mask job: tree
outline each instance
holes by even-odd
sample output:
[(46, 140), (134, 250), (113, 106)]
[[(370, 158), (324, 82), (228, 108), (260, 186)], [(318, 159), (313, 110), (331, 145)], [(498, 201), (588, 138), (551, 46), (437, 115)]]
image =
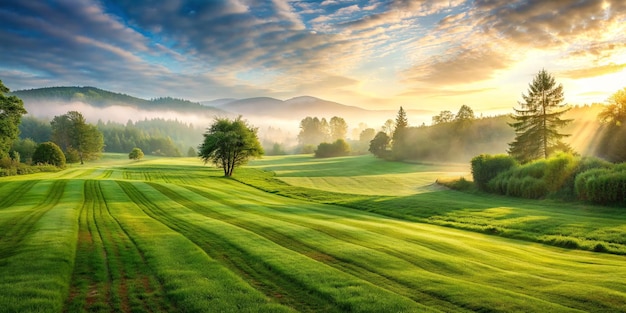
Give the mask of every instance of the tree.
[(522, 163), (526, 163), (539, 158), (546, 158), (553, 153), (563, 149), (567, 153), (572, 149), (560, 140), (568, 135), (559, 133), (558, 130), (570, 123), (572, 119), (561, 119), (562, 115), (570, 109), (563, 109), (563, 88), (561, 84), (557, 85), (554, 77), (542, 68), (529, 85), (528, 95), (521, 94), (525, 102), (519, 102), (521, 109), (515, 109), (515, 115), (510, 116), (516, 121), (508, 124), (515, 129), (516, 136), (513, 142), (509, 144), (509, 154)]
[(376, 131), (372, 128), (365, 128), (359, 135), (359, 141), (362, 143), (367, 144), (375, 137), (376, 133)]
[(602, 129), (602, 134), (600, 138), (596, 153), (600, 156), (612, 162), (626, 162), (626, 87), (615, 93), (607, 100), (608, 104), (602, 112), (598, 116), (603, 124)]
[(19, 123), (20, 125), (22, 115), (26, 114), (27, 112), (24, 108), (23, 101), (15, 96), (6, 96), (4, 95), (10, 91), (0, 80), (0, 158), (7, 157), (13, 143), (19, 137)]
[(32, 156), (38, 145), (35, 141), (29, 138), (24, 139), (20, 139), (15, 141), (12, 147), (12, 151), (19, 153), (21, 158), (20, 162), (28, 162), (32, 160)]
[(329, 127), (330, 129), (330, 137), (331, 141), (335, 141), (339, 139), (344, 139), (345, 141), (348, 128), (348, 126), (346, 122), (343, 118), (335, 116), (330, 119)]
[(457, 121), (470, 121), (476, 118), (473, 111), (470, 107), (466, 105), (462, 105), (455, 117), (454, 120)]
[(453, 121), (455, 117), (453, 113), (449, 110), (445, 110), (440, 112), (440, 114), (432, 117), (432, 124), (434, 125), (451, 122)]
[(298, 135), (298, 140), (300, 145), (303, 146), (311, 145), (316, 146), (320, 143), (328, 141), (329, 137), (329, 127), (328, 123), (325, 118), (320, 119), (316, 117), (305, 117), (300, 123), (300, 131)]
[(187, 152), (187, 156), (190, 157), (197, 157), (198, 155), (196, 151), (193, 147), (189, 147), (188, 151)]
[(612, 124), (619, 126), (623, 125), (626, 121), (626, 87), (616, 92), (607, 100), (608, 104), (602, 112), (598, 116), (602, 122)]
[(78, 156), (78, 160), (71, 158), (71, 162), (76, 161), (80, 161), (80, 164), (84, 164), (84, 160), (96, 159), (100, 156), (104, 146), (103, 135), (94, 125), (88, 124), (82, 114), (76, 111), (70, 111), (62, 116), (57, 116), (51, 121), (53, 142), (57, 143), (66, 154)]
[(406, 112), (404, 111), (403, 107), (400, 107), (395, 122), (395, 129), (393, 133), (392, 140), (392, 151), (395, 158), (399, 160), (402, 160), (406, 158), (406, 149), (408, 144), (406, 142), (406, 133), (408, 126), (408, 120), (406, 116)]
[(387, 119), (383, 125), (381, 131), (385, 133), (388, 137), (392, 137), (393, 133), (395, 129), (395, 124), (394, 120), (390, 119)]
[(260, 156), (264, 153), (257, 136), (257, 129), (251, 126), (239, 116), (239, 117), (233, 120), (226, 118), (216, 118), (213, 124), (207, 130), (204, 134), (204, 141), (199, 147), (199, 155), (206, 165), (210, 160), (217, 166), (223, 168), (225, 176), (229, 177), (232, 176), (235, 167), (245, 164), (251, 158)]
[(369, 150), (374, 156), (381, 158), (386, 157), (388, 153), (388, 149), (391, 138), (384, 132), (382, 131), (377, 133), (375, 137), (370, 141), (370, 145)]
[(470, 107), (466, 105), (462, 105), (454, 119), (455, 127), (454, 127), (458, 135), (464, 136), (466, 133), (466, 131), (472, 123), (475, 118), (474, 112)]
[(66, 162), (65, 156), (59, 146), (52, 142), (45, 142), (38, 145), (32, 157), (33, 164), (48, 164), (53, 165), (59, 167), (64, 167)]
[(136, 160), (138, 160), (143, 159), (144, 155), (143, 151), (139, 148), (136, 147), (132, 149), (132, 150), (129, 154), (129, 159)]

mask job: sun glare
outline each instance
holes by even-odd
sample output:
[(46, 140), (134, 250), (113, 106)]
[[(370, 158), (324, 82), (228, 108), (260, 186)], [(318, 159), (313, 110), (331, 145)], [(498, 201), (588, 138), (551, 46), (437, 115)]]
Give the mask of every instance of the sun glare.
[(570, 87), (570, 96), (568, 102), (571, 104), (581, 104), (604, 103), (610, 95), (623, 88), (626, 81), (626, 68), (619, 72), (595, 77), (594, 77), (575, 80)]

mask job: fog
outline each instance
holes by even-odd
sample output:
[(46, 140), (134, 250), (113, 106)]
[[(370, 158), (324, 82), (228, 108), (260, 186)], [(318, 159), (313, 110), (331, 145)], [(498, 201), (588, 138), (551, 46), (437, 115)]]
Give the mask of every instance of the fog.
[[(514, 136), (513, 129), (507, 125), (508, 117), (502, 116), (492, 119), (478, 118), (472, 127), (459, 134), (443, 125), (421, 129), (415, 129), (411, 131), (412, 142), (411, 155), (417, 159), (445, 161), (466, 161), (477, 154), (484, 153), (505, 153)], [(174, 110), (148, 110), (122, 105), (115, 105), (104, 107), (96, 107), (80, 101), (69, 102), (55, 101), (26, 101), (25, 107), (31, 116), (41, 119), (51, 120), (55, 116), (63, 115), (69, 111), (78, 111), (91, 123), (95, 124), (99, 121), (125, 124), (130, 120), (134, 122), (154, 119), (175, 120), (193, 127), (200, 135), (215, 120), (215, 114), (187, 113)], [(286, 152), (296, 152), (300, 121), (305, 117), (301, 111), (288, 118), (289, 114), (284, 114), (278, 118), (249, 112), (243, 118), (258, 129), (259, 139), (266, 148), (279, 143)], [(573, 146), (574, 150), (583, 155), (591, 155), (595, 149), (592, 143), (597, 143), (597, 132), (600, 126), (597, 115), (604, 106), (596, 105), (588, 107), (575, 107), (563, 117), (575, 120), (561, 132), (572, 135), (563, 140)], [(366, 128), (372, 128), (378, 132), (387, 119), (395, 120), (394, 111), (384, 111), (377, 115), (361, 116), (329, 112), (317, 118), (325, 118), (328, 122), (334, 115), (344, 118), (348, 124), (347, 139), (358, 140), (360, 132)], [(410, 126), (430, 125), (432, 116), (408, 114)], [(225, 113), (228, 118), (236, 117), (237, 113)], [(264, 112), (260, 106), (258, 112)]]
[(110, 121), (124, 124), (129, 120), (134, 122), (147, 119), (154, 119), (177, 120), (188, 124), (192, 124), (197, 128), (204, 128), (210, 124), (214, 118), (213, 116), (194, 114), (185, 114), (171, 110), (158, 110), (152, 111), (142, 110), (127, 106), (115, 105), (104, 107), (97, 107), (81, 102), (73, 102), (69, 103), (65, 102), (47, 101), (38, 102), (32, 101), (24, 102), (28, 114), (37, 118), (50, 120), (56, 116), (60, 116), (70, 111), (77, 111), (81, 113), (89, 123), (95, 124), (100, 120), (104, 122)]

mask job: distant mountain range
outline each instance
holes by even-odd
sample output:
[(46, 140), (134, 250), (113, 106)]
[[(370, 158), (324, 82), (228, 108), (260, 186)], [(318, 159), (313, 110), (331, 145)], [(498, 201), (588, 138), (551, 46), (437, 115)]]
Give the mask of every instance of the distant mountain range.
[(119, 106), (132, 107), (137, 109), (150, 111), (163, 110), (169, 110), (185, 112), (203, 113), (207, 115), (226, 114), (223, 110), (182, 99), (178, 99), (169, 97), (157, 98), (151, 100), (147, 100), (119, 93), (104, 90), (93, 87), (48, 87), (36, 89), (14, 91), (10, 93), (20, 98), (25, 102), (45, 102), (52, 101), (64, 103), (81, 102), (88, 104), (95, 107), (104, 108), (112, 106)]
[[(48, 87), (36, 89), (15, 91), (11, 93), (21, 98), (26, 104), (33, 105), (43, 102), (52, 101), (63, 103), (81, 102), (99, 108), (105, 108), (111, 106), (124, 106), (149, 111), (161, 111), (165, 110), (183, 113), (201, 114), (207, 116), (232, 116), (241, 115), (245, 118), (252, 117), (263, 117), (290, 120), (300, 120), (308, 116), (313, 116), (329, 118), (333, 116), (340, 116), (353, 123), (361, 121), (378, 120), (381, 124), (387, 119), (394, 119), (398, 109), (390, 110), (369, 110), (354, 106), (350, 106), (309, 96), (297, 97), (283, 101), (275, 98), (263, 97), (240, 99), (220, 99), (198, 103), (187, 100), (168, 97), (146, 100), (128, 95), (104, 90), (93, 87)], [(407, 110), (408, 115), (423, 115), (433, 113), (425, 110)]]
[[(355, 106), (350, 106), (309, 96), (301, 96), (282, 101), (278, 99), (267, 97), (261, 97), (241, 99), (221, 99), (210, 101), (204, 101), (202, 104), (218, 107), (226, 111), (238, 114), (260, 116), (285, 119), (301, 119), (308, 116), (324, 117), (329, 118), (333, 116), (337, 116), (352, 120), (359, 119), (363, 120), (380, 119), (384, 117), (393, 119), (397, 113), (397, 110), (370, 110)], [(417, 115), (431, 114), (431, 112), (426, 110), (410, 110), (406, 113)]]

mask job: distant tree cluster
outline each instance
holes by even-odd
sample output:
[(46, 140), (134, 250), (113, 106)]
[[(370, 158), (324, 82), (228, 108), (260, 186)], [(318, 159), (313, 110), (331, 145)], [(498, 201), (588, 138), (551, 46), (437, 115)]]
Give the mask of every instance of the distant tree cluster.
[(300, 131), (298, 135), (298, 141), (301, 146), (307, 146), (309, 145), (316, 146), (324, 142), (334, 141), (338, 139), (342, 139), (345, 140), (347, 134), (348, 126), (344, 119), (340, 117), (335, 116), (330, 119), (330, 124), (325, 118), (309, 117), (304, 118), (300, 123)]
[(115, 152), (122, 153), (130, 151), (133, 147), (138, 147), (147, 154), (159, 156), (178, 157), (182, 156), (181, 151), (188, 151), (189, 148), (193, 148), (202, 137), (200, 132), (193, 125), (174, 120), (168, 120), (157, 118), (149, 120), (143, 120), (135, 122), (129, 120), (125, 125), (120, 123), (110, 122), (104, 123), (100, 121), (97, 125), (104, 135), (107, 152)]
[[(472, 109), (466, 105), (462, 105), (456, 115), (448, 111), (443, 111), (432, 119), (436, 122), (431, 126), (412, 127), (408, 125), (406, 114), (402, 107), (399, 111), (395, 122), (386, 124), (395, 126), (390, 135), (385, 131), (378, 132), (371, 142), (369, 151), (377, 157), (398, 160), (420, 160), (443, 161), (465, 161), (477, 154), (485, 152), (491, 153), (504, 150), (508, 142), (514, 137), (506, 123), (507, 117), (503, 116), (493, 118), (477, 119)], [(383, 126), (384, 131), (389, 128)]]
[(301, 147), (301, 153), (314, 153), (316, 157), (329, 157), (346, 155), (350, 153), (350, 146), (346, 141), (346, 137), (348, 129), (348, 125), (344, 119), (340, 117), (335, 116), (330, 119), (330, 123), (327, 122), (325, 118), (311, 117), (304, 118), (300, 123), (300, 131), (298, 135), (298, 141)]
[(94, 124), (88, 124), (82, 114), (76, 111), (69, 111), (68, 113), (59, 116), (55, 116), (51, 122), (52, 132), (52, 141), (58, 145), (64, 152), (68, 163), (80, 162), (80, 164), (84, 164), (84, 160), (91, 160), (98, 159), (101, 155), (104, 145), (103, 135)]

